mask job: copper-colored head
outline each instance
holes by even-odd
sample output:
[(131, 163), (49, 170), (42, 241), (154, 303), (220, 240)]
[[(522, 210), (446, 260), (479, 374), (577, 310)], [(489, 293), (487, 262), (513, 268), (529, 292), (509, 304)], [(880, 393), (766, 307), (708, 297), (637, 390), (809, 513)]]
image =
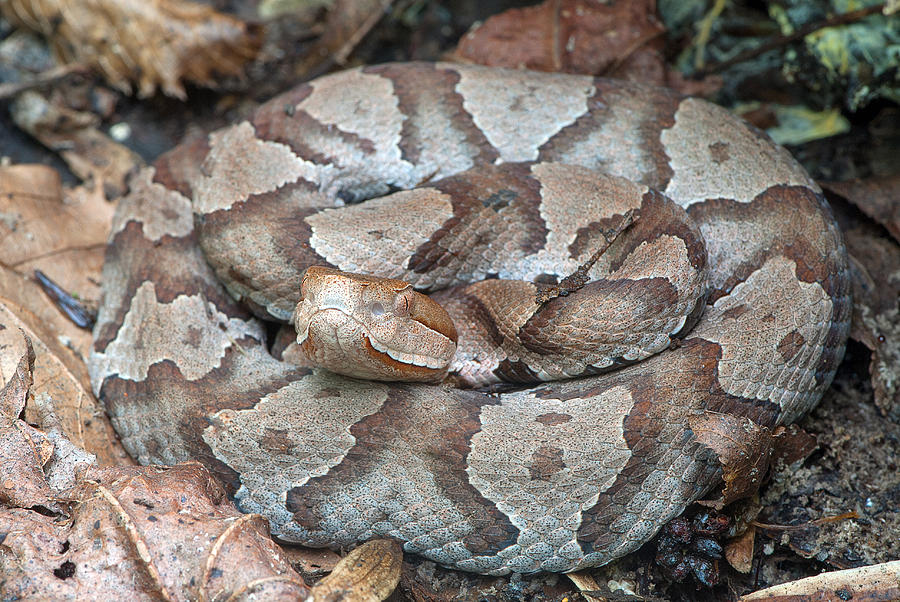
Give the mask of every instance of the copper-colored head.
[(331, 268), (315, 266), (307, 269), (301, 283), (301, 297), (291, 319), (297, 332), (297, 342), (311, 362), (339, 373), (365, 379), (436, 382), (445, 376), (456, 349), (457, 332), (447, 312), (430, 298), (417, 292), (405, 281), (342, 272)]

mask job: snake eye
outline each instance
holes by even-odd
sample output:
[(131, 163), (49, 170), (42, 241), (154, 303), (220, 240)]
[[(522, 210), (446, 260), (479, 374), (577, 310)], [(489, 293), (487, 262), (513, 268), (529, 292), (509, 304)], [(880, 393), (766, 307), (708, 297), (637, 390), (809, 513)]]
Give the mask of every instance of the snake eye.
[(396, 298), (394, 312), (399, 316), (408, 316), (410, 312), (410, 296), (404, 293), (400, 293)]

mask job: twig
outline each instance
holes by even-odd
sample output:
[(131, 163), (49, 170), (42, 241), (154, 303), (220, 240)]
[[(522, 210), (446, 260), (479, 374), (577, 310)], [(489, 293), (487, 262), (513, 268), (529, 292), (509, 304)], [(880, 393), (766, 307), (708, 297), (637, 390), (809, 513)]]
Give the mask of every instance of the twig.
[(752, 526), (766, 530), (783, 531), (791, 531), (802, 530), (828, 523), (851, 519), (859, 518), (858, 512), (851, 511), (841, 514), (817, 519), (803, 523), (799, 525), (779, 525), (762, 523), (755, 521), (751, 521)]
[(7, 83), (0, 84), (0, 99), (10, 98), (17, 95), (22, 92), (47, 85), (52, 84), (73, 74), (83, 74), (89, 71), (86, 66), (78, 63), (74, 63), (66, 65), (58, 66), (39, 73), (35, 78), (27, 81)]
[(697, 79), (711, 74), (720, 72), (734, 65), (751, 59), (766, 52), (794, 42), (822, 29), (843, 25), (855, 22), (884, 10), (886, 5), (880, 4), (833, 16), (818, 22), (806, 24), (789, 34), (777, 36), (765, 42), (754, 48), (741, 52), (727, 60), (699, 69), (690, 76)]

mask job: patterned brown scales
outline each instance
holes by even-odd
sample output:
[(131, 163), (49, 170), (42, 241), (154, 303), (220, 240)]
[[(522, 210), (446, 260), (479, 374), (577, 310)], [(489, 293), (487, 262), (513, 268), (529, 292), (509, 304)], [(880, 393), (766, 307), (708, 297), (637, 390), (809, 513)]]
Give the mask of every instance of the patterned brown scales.
[[(264, 104), (251, 119), (175, 149), (136, 177), (117, 214), (104, 271), (104, 301), (97, 324), (91, 370), (94, 384), (128, 450), (143, 463), (199, 459), (224, 479), (244, 511), (265, 513), (279, 538), (314, 545), (347, 546), (375, 536), (401, 539), (406, 549), (452, 567), (489, 574), (570, 570), (608, 562), (635, 549), (722, 478), (717, 456), (691, 427), (715, 413), (748, 418), (765, 427), (790, 423), (816, 405), (843, 354), (850, 312), (847, 257), (837, 229), (817, 187), (786, 151), (717, 106), (644, 85), (575, 76), (502, 71), (454, 65), (382, 65), (319, 78)], [(596, 234), (610, 226), (600, 218), (584, 224), (585, 200), (554, 193), (582, 185), (566, 176), (551, 186), (557, 162), (599, 170), (637, 182), (643, 200), (653, 186), (685, 208), (706, 242), (710, 291), (702, 318), (678, 346), (615, 372), (545, 384), (497, 396), (439, 386), (364, 382), (285, 364), (269, 355), (263, 325), (250, 312), (287, 320), (297, 300), (301, 268), (312, 263), (407, 280), (423, 290), (489, 276), (536, 279), (569, 275), (596, 246)], [(527, 222), (526, 234), (500, 241), (447, 193), (447, 177), (480, 165), (521, 162), (535, 179), (517, 196), (534, 200), (483, 207), (512, 228)], [(376, 201), (335, 210), (342, 203), (425, 184), (427, 189), (396, 214), (385, 215)], [(670, 229), (656, 238), (672, 249), (693, 247)], [(460, 252), (464, 247), (502, 264), (488, 268)], [(620, 255), (621, 267), (644, 248), (637, 244)], [(613, 248), (599, 260), (615, 269)], [(487, 254), (484, 240), (498, 240)]]

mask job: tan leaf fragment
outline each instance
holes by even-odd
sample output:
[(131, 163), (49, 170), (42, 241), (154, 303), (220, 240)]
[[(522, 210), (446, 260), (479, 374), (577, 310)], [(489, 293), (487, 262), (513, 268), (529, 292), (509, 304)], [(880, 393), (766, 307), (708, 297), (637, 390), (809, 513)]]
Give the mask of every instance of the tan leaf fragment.
[(894, 175), (839, 182), (821, 182), (823, 187), (845, 198), (873, 220), (888, 230), (896, 242), (900, 243), (900, 193), (900, 175)]
[(603, 3), (586, 0), (547, 0), (538, 6), (512, 9), (488, 19), (462, 38), (454, 54), (462, 61), (494, 66), (597, 75), (609, 75), (664, 85), (666, 76), (662, 52), (665, 28), (655, 16), (655, 0)]
[(773, 447), (772, 464), (776, 466), (781, 465), (787, 467), (808, 457), (817, 447), (817, 440), (815, 436), (808, 433), (795, 424), (784, 427), (777, 427), (773, 434)]
[(206, 469), (196, 462), (167, 467), (116, 467), (87, 469), (69, 495), (74, 503), (71, 521), (63, 524), (41, 514), (20, 509), (0, 510), (0, 533), (7, 533), (0, 550), (0, 573), (4, 573), (4, 593), (20, 598), (164, 600), (194, 600), (307, 599), (308, 589), (268, 536), (267, 523), (260, 515), (242, 515), (230, 502)]
[(883, 414), (890, 414), (900, 407), (900, 303), (900, 247), (892, 240), (880, 234), (876, 227), (866, 224), (844, 230), (844, 238), (850, 255), (851, 279), (853, 290), (853, 312), (850, 337), (865, 345), (871, 352), (869, 371), (875, 396), (875, 403)]
[(335, 66), (341, 67), (346, 66), (349, 56), (356, 47), (386, 13), (395, 0), (335, 0), (329, 11), (323, 28), (324, 33), (307, 52), (294, 71), (296, 77), (303, 79), (309, 79), (325, 73)]
[(689, 417), (689, 424), (698, 441), (713, 451), (722, 466), (724, 486), (721, 499), (715, 502), (714, 507), (719, 509), (736, 500), (750, 496), (757, 492), (769, 467), (773, 451), (773, 438), (769, 429), (758, 425), (748, 418), (707, 411), (701, 415)]
[(43, 467), (53, 454), (53, 445), (43, 432), (31, 426), (19, 418), (26, 404), (33, 382), (32, 374), (35, 357), (31, 342), (25, 336), (25, 350), (18, 362), (15, 370), (0, 392), (0, 503), (27, 508), (41, 506), (56, 511), (61, 510), (54, 498), (54, 493), (44, 477)]
[(736, 570), (742, 573), (747, 574), (751, 571), (756, 530), (751, 526), (740, 535), (728, 542), (725, 546), (724, 551), (727, 562)]
[[(96, 455), (102, 464), (132, 463), (115, 435), (102, 407), (91, 392), (88, 375), (82, 358), (90, 346), (90, 333), (74, 326), (51, 303), (36, 284), (7, 269), (0, 267), (0, 350), (0, 380), (7, 380), (15, 369), (16, 358), (20, 356), (25, 346), (20, 331), (24, 331), (33, 343), (36, 354), (33, 391), (35, 399), (44, 400), (51, 408), (60, 431), (79, 446)], [(29, 403), (25, 408), (25, 419), (31, 423), (44, 423), (36, 405)]]
[(390, 540), (372, 540), (356, 548), (340, 561), (333, 571), (312, 588), (312, 599), (316, 602), (340, 601), (345, 602), (379, 602), (387, 598), (399, 583), (402, 564), (402, 549), (398, 542)]
[(5, 265), (28, 277), (36, 270), (41, 270), (63, 288), (92, 303), (98, 302), (100, 294), (99, 282), (105, 248), (115, 206), (105, 201), (102, 193), (81, 187), (69, 190), (62, 190), (58, 173), (52, 168), (41, 165), (0, 166), (0, 255)]
[(900, 560), (885, 563), (838, 571), (833, 571), (764, 589), (741, 597), (741, 602), (748, 602), (761, 600), (781, 602), (846, 601), (851, 599), (855, 602), (870, 602), (900, 599)]
[(168, 95), (185, 99), (183, 80), (213, 87), (218, 76), (240, 75), (246, 62), (255, 57), (261, 45), (261, 28), (218, 12), (208, 6), (183, 0), (8, 0), (0, 5), (0, 13), (15, 24), (29, 28), (50, 38), (57, 56), (64, 62), (84, 64), (98, 70), (111, 85), (130, 93), (135, 83), (140, 97), (151, 96), (158, 86)]

